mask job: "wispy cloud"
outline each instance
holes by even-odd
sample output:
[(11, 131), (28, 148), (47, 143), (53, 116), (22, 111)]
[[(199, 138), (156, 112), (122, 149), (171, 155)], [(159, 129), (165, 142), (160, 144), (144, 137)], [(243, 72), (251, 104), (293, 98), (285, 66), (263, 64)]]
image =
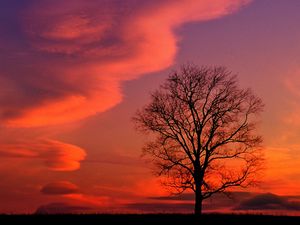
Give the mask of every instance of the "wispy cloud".
[[(179, 38), (174, 29), (187, 22), (212, 20), (230, 14), (249, 2), (244, 0), (194, 1), (190, 0), (178, 1), (144, 1), (140, 5), (133, 1), (85, 1), (81, 0), (69, 1), (48, 0), (29, 5), (22, 14), (22, 33), (27, 43), (22, 50), (28, 54), (14, 54), (14, 60), (7, 63), (1, 72), (1, 77), (10, 88), (5, 88), (0, 97), (0, 117), (10, 126), (24, 126), (28, 127), (58, 124), (75, 121), (106, 110), (118, 104), (122, 99), (120, 83), (125, 80), (135, 79), (143, 74), (164, 69), (172, 64), (176, 55)], [(8, 53), (13, 49), (6, 49)]]

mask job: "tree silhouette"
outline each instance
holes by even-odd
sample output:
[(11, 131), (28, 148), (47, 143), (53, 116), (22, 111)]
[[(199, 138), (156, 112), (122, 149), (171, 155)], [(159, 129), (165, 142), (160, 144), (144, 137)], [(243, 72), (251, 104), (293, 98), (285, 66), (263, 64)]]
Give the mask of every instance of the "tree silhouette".
[(164, 184), (173, 189), (177, 193), (181, 193), (188, 189), (194, 190), (195, 196), (195, 214), (202, 214), (202, 202), (216, 193), (225, 192), (226, 188), (237, 186), (245, 187), (256, 182), (255, 178), (261, 163), (262, 158), (259, 147), (262, 141), (261, 136), (256, 135), (257, 117), (263, 108), (263, 102), (249, 89), (238, 88), (237, 77), (223, 67), (199, 67), (195, 65), (183, 65), (179, 72), (174, 71), (168, 78), (165, 83), (152, 93), (150, 103), (136, 113), (134, 120), (138, 130), (152, 134), (153, 140), (147, 143), (143, 150), (146, 156), (150, 156), (154, 163), (157, 175), (165, 177)]

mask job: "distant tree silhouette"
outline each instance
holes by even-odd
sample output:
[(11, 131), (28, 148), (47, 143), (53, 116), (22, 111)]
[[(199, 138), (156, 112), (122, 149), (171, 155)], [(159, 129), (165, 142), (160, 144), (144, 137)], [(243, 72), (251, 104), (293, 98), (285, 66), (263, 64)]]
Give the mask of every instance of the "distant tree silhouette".
[(165, 83), (152, 93), (150, 103), (136, 113), (133, 119), (138, 130), (152, 134), (153, 140), (147, 143), (143, 150), (145, 156), (149, 156), (154, 163), (157, 175), (165, 177), (163, 183), (173, 189), (174, 193), (181, 193), (188, 189), (194, 190), (195, 196), (195, 214), (202, 214), (202, 202), (216, 193), (225, 192), (226, 188), (237, 186), (245, 187), (256, 182), (255, 178), (261, 163), (262, 158), (259, 147), (262, 141), (262, 137), (256, 134), (257, 117), (263, 109), (263, 102), (249, 89), (238, 88), (237, 77), (223, 67), (199, 67), (195, 65), (183, 65), (178, 72), (174, 71), (168, 78)]

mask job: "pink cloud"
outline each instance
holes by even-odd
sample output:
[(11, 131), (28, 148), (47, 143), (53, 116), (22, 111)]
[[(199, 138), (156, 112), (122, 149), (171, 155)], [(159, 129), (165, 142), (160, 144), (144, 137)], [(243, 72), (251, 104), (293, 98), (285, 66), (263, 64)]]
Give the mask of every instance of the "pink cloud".
[(0, 144), (0, 155), (3, 157), (13, 158), (36, 159), (42, 161), (44, 165), (50, 170), (57, 171), (71, 171), (76, 170), (80, 168), (80, 161), (84, 160), (86, 155), (85, 151), (81, 148), (77, 146), (57, 141), (51, 140), (33, 140), (31, 141), (27, 141), (9, 144)]
[(195, 1), (191, 0), (177, 1), (145, 1), (137, 6), (133, 0), (120, 3), (97, 1), (76, 0), (71, 2), (54, 0), (50, 1), (36, 2), (23, 13), (23, 31), (27, 36), (27, 41), (32, 47), (26, 51), (32, 52), (30, 61), (35, 63), (21, 70), (29, 74), (25, 80), (13, 80), (15, 86), (21, 93), (13, 98), (16, 104), (22, 101), (22, 105), (12, 106), (1, 113), (7, 125), (17, 127), (27, 127), (59, 124), (78, 120), (105, 111), (119, 103), (122, 99), (120, 85), (122, 81), (134, 79), (144, 74), (164, 69), (173, 64), (177, 50), (177, 44), (180, 38), (175, 33), (174, 29), (185, 23), (195, 21), (205, 21), (224, 16), (235, 11), (250, 1), (242, 0)]

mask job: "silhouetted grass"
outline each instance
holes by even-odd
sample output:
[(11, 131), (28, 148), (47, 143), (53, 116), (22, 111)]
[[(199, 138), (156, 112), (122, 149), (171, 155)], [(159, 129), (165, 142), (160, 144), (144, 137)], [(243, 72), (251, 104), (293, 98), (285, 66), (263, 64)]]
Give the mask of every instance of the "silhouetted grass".
[(54, 225), (63, 224), (71, 224), (98, 225), (96, 224), (121, 225), (145, 225), (170, 224), (175, 225), (179, 224), (190, 225), (194, 224), (217, 225), (258, 225), (262, 224), (267, 225), (271, 224), (294, 225), (300, 225), (300, 217), (260, 215), (240, 215), (218, 214), (205, 214), (201, 217), (187, 214), (96, 214), (88, 215), (84, 214), (80, 215), (76, 214), (72, 215), (61, 214), (63, 215), (0, 215), (0, 224), (6, 225), (15, 224), (26, 224), (30, 225), (35, 224), (50, 224)]

